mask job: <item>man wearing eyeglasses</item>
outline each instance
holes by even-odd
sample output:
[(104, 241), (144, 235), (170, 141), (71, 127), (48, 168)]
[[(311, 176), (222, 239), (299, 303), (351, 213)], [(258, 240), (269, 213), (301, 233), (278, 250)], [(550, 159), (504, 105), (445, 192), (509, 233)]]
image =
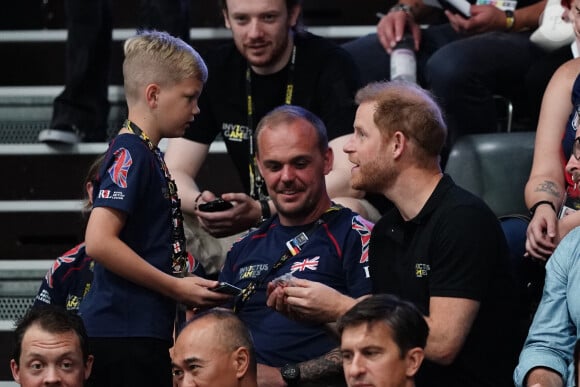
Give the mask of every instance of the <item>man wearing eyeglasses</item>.
[[(538, 387), (568, 387), (579, 386), (575, 380), (575, 374), (573, 358), (575, 344), (580, 334), (580, 304), (578, 296), (578, 285), (580, 281), (580, 264), (578, 258), (580, 254), (580, 230), (577, 226), (563, 238), (546, 264), (546, 277), (543, 295), (537, 310), (525, 344), (520, 356), (519, 364), (514, 373), (514, 379), (516, 386), (521, 387), (527, 386)], [(571, 155), (566, 166), (566, 170), (575, 186), (580, 182), (580, 132), (576, 130), (576, 136), (572, 146)], [(561, 216), (568, 216), (564, 207)], [(568, 210), (574, 212), (572, 208)]]

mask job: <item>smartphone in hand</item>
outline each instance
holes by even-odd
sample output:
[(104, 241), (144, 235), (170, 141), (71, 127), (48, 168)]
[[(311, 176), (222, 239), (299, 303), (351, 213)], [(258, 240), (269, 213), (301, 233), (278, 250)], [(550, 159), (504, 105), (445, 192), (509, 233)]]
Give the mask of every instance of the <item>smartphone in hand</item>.
[(233, 207), (233, 204), (220, 198), (219, 198), (212, 201), (205, 203), (199, 205), (198, 208), (200, 211), (207, 212), (215, 212), (224, 211), (229, 209)]
[(455, 14), (458, 14), (467, 19), (471, 17), (470, 9), (472, 5), (466, 0), (439, 0), (439, 2), (443, 8)]
[(227, 294), (235, 296), (239, 295), (242, 291), (242, 289), (231, 284), (226, 282), (220, 282), (216, 287), (208, 289), (219, 293)]

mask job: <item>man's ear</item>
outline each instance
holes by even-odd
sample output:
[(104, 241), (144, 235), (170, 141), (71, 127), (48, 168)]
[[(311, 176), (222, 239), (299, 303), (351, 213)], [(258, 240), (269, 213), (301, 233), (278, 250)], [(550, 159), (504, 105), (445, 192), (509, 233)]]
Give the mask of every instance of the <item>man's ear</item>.
[(419, 347), (410, 349), (405, 355), (406, 371), (406, 375), (409, 377), (413, 377), (418, 371), (421, 365), (424, 358), (424, 350)]
[(226, 28), (231, 29), (231, 27), (228, 16), (228, 12), (227, 9), (223, 9), (222, 12), (224, 19), (224, 23)]
[(333, 148), (332, 147), (328, 147), (327, 151), (323, 154), (324, 160), (324, 174), (326, 175), (331, 172), (333, 168), (334, 158)]
[(233, 362), (236, 372), (236, 377), (239, 379), (243, 378), (246, 374), (250, 365), (251, 360), (250, 359), (250, 353), (246, 347), (240, 347), (232, 354)]
[(289, 10), (288, 21), (289, 27), (294, 27), (297, 25), (300, 14), (302, 10), (302, 8), (300, 4), (298, 4), (294, 6)]
[(92, 371), (92, 366), (94, 361), (94, 357), (93, 355), (89, 355), (87, 359), (87, 361), (84, 368), (85, 376), (85, 380), (87, 380), (89, 378)]
[(404, 134), (400, 131), (396, 131), (391, 137), (391, 143), (392, 155), (394, 159), (400, 158), (403, 152), (408, 146), (408, 141)]
[(14, 359), (11, 359), (10, 364), (10, 366), (13, 378), (18, 384), (20, 384), (20, 380), (19, 373), (20, 370), (18, 365)]

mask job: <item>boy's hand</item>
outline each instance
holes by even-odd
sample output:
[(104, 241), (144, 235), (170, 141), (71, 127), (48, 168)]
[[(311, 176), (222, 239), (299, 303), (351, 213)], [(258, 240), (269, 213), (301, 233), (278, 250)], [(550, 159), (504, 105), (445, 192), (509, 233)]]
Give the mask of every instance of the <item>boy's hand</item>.
[(212, 291), (208, 289), (218, 286), (218, 281), (209, 280), (196, 276), (189, 276), (191, 277), (180, 278), (176, 278), (175, 295), (175, 299), (180, 302), (191, 307), (209, 307), (223, 304), (232, 298), (232, 296)]

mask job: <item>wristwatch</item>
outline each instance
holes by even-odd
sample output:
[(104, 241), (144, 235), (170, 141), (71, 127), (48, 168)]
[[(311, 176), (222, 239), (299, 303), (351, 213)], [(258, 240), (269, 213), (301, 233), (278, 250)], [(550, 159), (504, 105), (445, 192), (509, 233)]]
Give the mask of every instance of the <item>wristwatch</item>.
[(285, 364), (280, 370), (283, 379), (290, 387), (294, 386), (298, 386), (300, 379), (300, 369), (298, 365), (294, 364)]
[(261, 216), (257, 222), (257, 226), (261, 225), (261, 224), (267, 220), (272, 216), (268, 201), (269, 200), (265, 198), (259, 200), (259, 203), (261, 207)]
[(389, 9), (389, 13), (394, 12), (401, 11), (405, 12), (408, 16), (413, 17), (412, 8), (411, 6), (406, 4), (402, 4), (398, 3), (399, 4), (396, 4)]

